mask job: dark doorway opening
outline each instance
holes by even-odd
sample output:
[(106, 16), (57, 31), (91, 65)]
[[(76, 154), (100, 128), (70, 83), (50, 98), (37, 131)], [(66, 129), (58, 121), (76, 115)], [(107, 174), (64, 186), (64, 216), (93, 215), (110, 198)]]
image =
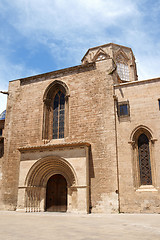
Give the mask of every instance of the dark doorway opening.
[(55, 212), (66, 212), (67, 210), (67, 184), (66, 180), (62, 175), (58, 174), (56, 174), (49, 178), (47, 185), (46, 192), (46, 211)]

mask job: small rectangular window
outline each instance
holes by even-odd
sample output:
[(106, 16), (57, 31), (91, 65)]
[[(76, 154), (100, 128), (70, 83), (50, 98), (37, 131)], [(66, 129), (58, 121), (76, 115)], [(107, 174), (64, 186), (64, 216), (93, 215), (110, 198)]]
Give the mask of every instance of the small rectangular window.
[(2, 136), (2, 129), (0, 129), (0, 136)]
[(127, 101), (123, 102), (118, 102), (118, 116), (121, 117), (125, 117), (130, 115), (129, 102), (130, 101)]
[(128, 109), (127, 104), (122, 104), (124, 105), (120, 105), (120, 116), (128, 115)]

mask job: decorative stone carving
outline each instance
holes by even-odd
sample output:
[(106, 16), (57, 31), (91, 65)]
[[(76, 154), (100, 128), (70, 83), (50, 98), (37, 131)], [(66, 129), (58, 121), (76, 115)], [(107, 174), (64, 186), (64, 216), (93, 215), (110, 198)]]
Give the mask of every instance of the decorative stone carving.
[(105, 60), (110, 58), (110, 57), (103, 49), (99, 48), (97, 52), (94, 56), (92, 60), (93, 61), (100, 61)]
[(124, 54), (124, 51), (120, 49), (115, 53), (115, 57), (114, 55), (115, 62), (126, 64), (127, 64), (129, 60), (126, 54), (125, 52)]

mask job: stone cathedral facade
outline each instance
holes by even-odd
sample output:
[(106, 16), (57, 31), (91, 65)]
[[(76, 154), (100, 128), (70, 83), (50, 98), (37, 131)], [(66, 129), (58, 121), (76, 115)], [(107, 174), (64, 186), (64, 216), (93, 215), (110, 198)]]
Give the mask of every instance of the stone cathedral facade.
[(83, 58), (81, 65), (12, 81), (9, 84), (7, 106), (6, 113), (1, 114), (0, 121), (0, 210), (35, 211), (46, 211), (96, 213), (116, 213), (120, 212), (129, 213), (160, 213), (160, 100), (160, 78), (138, 81), (135, 58), (131, 49), (117, 44), (111, 43), (89, 49)]

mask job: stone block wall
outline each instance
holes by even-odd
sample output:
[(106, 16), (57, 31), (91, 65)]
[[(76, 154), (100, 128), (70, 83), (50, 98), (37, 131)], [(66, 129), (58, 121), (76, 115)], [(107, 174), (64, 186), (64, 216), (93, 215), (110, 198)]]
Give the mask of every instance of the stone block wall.
[[(105, 61), (59, 71), (44, 75), (10, 82), (9, 87), (9, 93), (5, 126), (6, 131), (5, 136), (5, 152), (3, 166), (3, 184), (2, 192), (4, 205), (3, 208), (11, 210), (16, 209), (17, 203), (17, 197), (20, 161), (20, 154), (18, 147), (40, 145), (44, 144), (42, 137), (43, 119), (43, 96), (47, 87), (55, 80), (63, 81), (68, 86), (70, 95), (69, 100), (69, 130), (68, 135), (65, 139), (53, 140), (49, 143), (53, 143), (84, 141), (91, 144), (90, 163), (89, 170), (91, 203), (90, 206), (93, 212), (118, 212), (117, 189), (117, 172), (116, 161), (115, 138), (115, 120), (113, 94), (113, 76), (108, 74), (113, 65), (112, 58)], [(109, 202), (105, 200), (108, 198)]]
[[(125, 119), (126, 118), (117, 118), (117, 133), (118, 155), (119, 179), (120, 209), (121, 212), (149, 212), (151, 213), (156, 212), (160, 213), (160, 178), (159, 174), (160, 168), (159, 160), (160, 152), (160, 141), (159, 143), (160, 135), (160, 128), (159, 121), (160, 115), (158, 99), (160, 98), (160, 79), (141, 81), (134, 83), (120, 84), (119, 86), (115, 86), (115, 93), (118, 99), (118, 102), (129, 101), (130, 111), (130, 117)], [(137, 177), (139, 173), (138, 162), (138, 152), (135, 156), (136, 147), (134, 144), (132, 137), (135, 132), (142, 129), (143, 129), (151, 133), (151, 140), (149, 144), (150, 150), (150, 156), (152, 176), (152, 186), (141, 186), (140, 182)]]
[[(113, 44), (110, 44), (90, 49), (89, 49), (82, 60), (82, 65), (22, 79), (11, 81), (9, 85), (9, 92), (5, 125), (4, 139), (5, 149), (3, 158), (1, 158), (0, 167), (2, 164), (2, 183), (1, 198), (3, 202), (0, 209), (13, 210), (17, 209), (17, 201), (19, 181), (23, 178), (23, 172), (27, 175), (25, 164), (21, 163), (22, 159), (22, 155), (18, 148), (33, 148), (39, 145), (39, 151), (38, 155), (40, 159), (43, 154), (42, 148), (48, 144), (53, 146), (57, 144), (64, 145), (80, 142), (88, 143), (90, 147), (89, 156), (89, 207), (91, 212), (106, 213), (126, 212), (130, 213), (135, 212), (160, 212), (160, 195), (159, 191), (160, 181), (159, 172), (160, 168), (159, 159), (160, 151), (159, 138), (160, 140), (159, 109), (159, 105), (160, 79), (153, 79), (141, 81), (137, 81), (136, 68), (134, 56), (131, 49)], [(68, 118), (67, 119), (67, 133), (64, 139), (43, 139), (44, 123), (44, 96), (47, 88), (55, 81), (59, 81), (65, 84), (68, 88), (67, 103)], [(149, 142), (152, 176), (152, 185), (148, 186), (141, 186), (139, 179), (138, 158), (136, 144), (134, 139), (136, 132), (144, 130), (150, 135)], [(129, 69), (129, 82), (120, 81), (117, 72), (115, 62), (117, 56), (124, 57)], [(117, 113), (117, 103), (128, 102), (130, 114), (126, 117), (119, 117)], [(18, 202), (24, 202), (23, 196)], [(27, 162), (28, 166), (32, 166), (31, 162)], [(77, 195), (73, 194), (73, 200)], [(62, 151), (62, 157), (65, 152)], [(78, 173), (78, 167), (75, 163)], [(38, 158), (33, 161), (38, 161)], [(70, 161), (72, 164), (71, 156)]]

